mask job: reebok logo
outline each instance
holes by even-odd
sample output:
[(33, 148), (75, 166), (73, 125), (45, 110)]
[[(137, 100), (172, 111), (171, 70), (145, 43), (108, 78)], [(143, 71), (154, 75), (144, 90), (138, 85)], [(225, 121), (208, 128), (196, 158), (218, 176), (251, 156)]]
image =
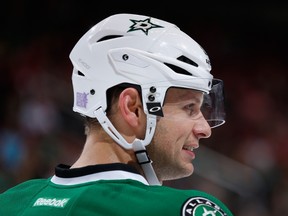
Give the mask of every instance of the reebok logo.
[(60, 208), (64, 208), (67, 203), (68, 203), (69, 199), (69, 198), (58, 199), (54, 198), (38, 198), (33, 205), (33, 207), (42, 206), (46, 206)]

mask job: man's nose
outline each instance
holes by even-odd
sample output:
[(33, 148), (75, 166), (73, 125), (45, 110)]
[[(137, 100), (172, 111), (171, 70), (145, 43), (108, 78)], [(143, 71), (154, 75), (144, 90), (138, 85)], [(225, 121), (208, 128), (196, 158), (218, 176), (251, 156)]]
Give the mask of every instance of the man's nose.
[(210, 137), (212, 132), (211, 133), (211, 128), (210, 126), (204, 117), (203, 117), (199, 119), (195, 122), (194, 128), (193, 126), (193, 132), (199, 139), (202, 138), (208, 138)]

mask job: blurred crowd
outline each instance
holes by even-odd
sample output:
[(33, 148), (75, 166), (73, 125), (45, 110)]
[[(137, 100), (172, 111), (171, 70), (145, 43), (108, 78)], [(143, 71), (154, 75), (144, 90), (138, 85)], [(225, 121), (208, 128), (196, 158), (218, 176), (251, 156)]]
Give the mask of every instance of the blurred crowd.
[(0, 189), (1, 191), (18, 183), (26, 179), (50, 176), (53, 171), (53, 167), (60, 162), (70, 163), (75, 160), (81, 150), (84, 135), (83, 130), (82, 122), (79, 117), (72, 112), (73, 97), (72, 86), (70, 80), (71, 67), (68, 58), (68, 53), (65, 52), (65, 43), (60, 36), (53, 38), (50, 34), (31, 41), (25, 45), (16, 49), (5, 50), (5, 44), (1, 44), (2, 51), (1, 60), (0, 68), (2, 76), (0, 77), (1, 99), (2, 103), (0, 115)]
[[(288, 84), (287, 62), (284, 61), (286, 53), (273, 53), (274, 47), (259, 43), (259, 47), (254, 47), (254, 51), (241, 49), (233, 46), (226, 41), (225, 35), (216, 29), (209, 29), (209, 35), (205, 31), (195, 36), (197, 40), (202, 37), (200, 44), (204, 43), (212, 62), (212, 71), (215, 76), (224, 80), (225, 88), (227, 118), (225, 125), (214, 129), (211, 138), (203, 141), (196, 153), (195, 168), (195, 174), (190, 177), (180, 180), (164, 183), (170, 186), (179, 188), (204, 190), (223, 200), (237, 216), (276, 216), (288, 215), (288, 92), (286, 88)], [(72, 37), (68, 40), (66, 34), (45, 33), (18, 46), (13, 46), (11, 42), (0, 38), (0, 87), (1, 95), (0, 118), (0, 192), (28, 179), (49, 177), (53, 174), (55, 166), (59, 163), (71, 164), (79, 155), (85, 140), (82, 118), (72, 111), (73, 100), (72, 95), (71, 75), (72, 69), (68, 56), (76, 40)], [(213, 44), (213, 40), (219, 40), (218, 44)], [(214, 39), (210, 40), (212, 34)]]

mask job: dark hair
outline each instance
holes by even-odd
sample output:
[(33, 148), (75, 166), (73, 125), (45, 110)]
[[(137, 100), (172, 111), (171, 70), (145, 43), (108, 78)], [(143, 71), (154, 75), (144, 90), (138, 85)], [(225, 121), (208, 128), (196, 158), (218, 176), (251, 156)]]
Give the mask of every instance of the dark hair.
[[(127, 83), (123, 83), (112, 87), (107, 90), (106, 95), (107, 107), (106, 111), (106, 115), (109, 117), (110, 113), (111, 115), (113, 104), (114, 104), (118, 101), (119, 97), (119, 96), (123, 90), (130, 87), (135, 88), (138, 92), (140, 96), (141, 94), (141, 88), (139, 85)], [(90, 128), (92, 128), (99, 124), (98, 120), (96, 118), (92, 118), (87, 116), (86, 115), (84, 123), (85, 127), (85, 132), (86, 136)], [(142, 96), (141, 99), (142, 101)]]

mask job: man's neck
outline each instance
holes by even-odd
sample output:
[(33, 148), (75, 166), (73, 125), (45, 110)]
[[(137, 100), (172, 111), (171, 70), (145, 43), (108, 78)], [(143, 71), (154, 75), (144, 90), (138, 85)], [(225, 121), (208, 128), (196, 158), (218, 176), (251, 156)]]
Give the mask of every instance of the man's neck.
[(135, 155), (133, 150), (128, 150), (124, 149), (116, 143), (111, 139), (107, 138), (102, 139), (93, 134), (88, 136), (87, 137), (86, 142), (84, 146), (83, 150), (80, 156), (76, 162), (70, 168), (77, 168), (86, 166), (91, 165), (101, 164), (114, 163), (120, 163), (129, 164), (133, 165), (136, 169), (140, 171), (141, 169), (137, 162)]

